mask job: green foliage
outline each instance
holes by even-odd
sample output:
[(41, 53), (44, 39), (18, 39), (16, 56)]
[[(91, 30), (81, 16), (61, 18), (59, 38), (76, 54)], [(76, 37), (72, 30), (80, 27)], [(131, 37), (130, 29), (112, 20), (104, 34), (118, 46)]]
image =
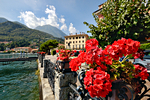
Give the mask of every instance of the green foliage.
[(104, 48), (104, 46), (110, 44), (116, 40), (117, 40), (123, 37), (128, 39), (129, 38), (134, 39), (132, 40), (145, 41), (146, 36), (147, 37), (150, 37), (150, 15), (148, 12), (150, 9), (150, 2), (149, 0), (145, 7), (145, 4), (143, 4), (147, 1), (143, 0), (134, 0), (134, 2), (131, 0), (106, 0), (108, 1), (103, 4), (103, 10), (102, 8), (101, 13), (104, 17), (104, 19), (99, 20), (97, 16), (94, 13), (93, 15), (97, 24), (97, 26), (95, 26), (86, 22), (84, 22), (90, 29), (89, 33), (92, 33), (92, 36), (97, 39), (102, 47)]
[(150, 43), (143, 43), (145, 44), (141, 44), (140, 49), (146, 50), (144, 49), (150, 49)]
[(65, 49), (65, 46), (60, 46), (59, 45), (58, 50), (63, 49)]
[(56, 54), (56, 50), (51, 50), (51, 55), (55, 55)]
[(14, 41), (8, 44), (5, 45), (10, 48), (21, 47), (26, 47), (30, 45), (30, 42), (25, 40), (17, 40), (19, 41)]
[(0, 51), (4, 51), (5, 49), (5, 45), (6, 44), (2, 43), (0, 45)]
[(49, 40), (40, 45), (40, 51), (43, 51), (47, 53), (50, 53), (50, 49), (56, 48), (58, 46), (58, 42), (55, 40)]

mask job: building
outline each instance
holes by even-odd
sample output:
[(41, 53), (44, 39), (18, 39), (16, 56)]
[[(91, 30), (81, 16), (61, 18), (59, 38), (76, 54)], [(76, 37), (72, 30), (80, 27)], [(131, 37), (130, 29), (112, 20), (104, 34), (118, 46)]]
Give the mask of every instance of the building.
[(99, 20), (103, 19), (104, 17), (101, 13), (102, 8), (103, 4), (102, 4), (98, 6), (98, 10), (97, 10), (93, 13), (98, 16)]
[(64, 36), (65, 38), (65, 48), (68, 49), (78, 50), (86, 48), (85, 47), (85, 42), (88, 40), (89, 36), (87, 34), (79, 32), (81, 33), (79, 34), (76, 33), (75, 35), (71, 34), (68, 36)]
[(31, 52), (32, 48), (28, 47), (17, 47), (13, 49), (15, 50), (13, 51), (17, 52), (24, 51), (25, 52), (29, 52), (27, 53)]
[(4, 42), (0, 42), (0, 44), (5, 43), (3, 44), (8, 44), (12, 42), (13, 41), (8, 42), (6, 41), (2, 41)]
[(35, 53), (38, 52), (38, 49), (33, 49), (32, 48), (31, 53)]

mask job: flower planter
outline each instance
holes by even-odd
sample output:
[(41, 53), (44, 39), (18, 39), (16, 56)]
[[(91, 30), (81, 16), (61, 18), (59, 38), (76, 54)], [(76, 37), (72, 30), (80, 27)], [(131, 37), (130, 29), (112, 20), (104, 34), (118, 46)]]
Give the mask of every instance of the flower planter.
[(121, 80), (117, 80), (113, 82), (112, 83), (112, 92), (110, 92), (108, 96), (108, 100), (121, 100), (119, 99), (124, 100), (134, 100), (136, 95), (136, 93), (134, 91), (133, 87), (130, 85), (126, 83)]
[(69, 67), (69, 62), (71, 61), (65, 61), (59, 60), (55, 63), (57, 63), (57, 69), (59, 69), (59, 71), (62, 71), (60, 72), (65, 71), (71, 71), (71, 69)]

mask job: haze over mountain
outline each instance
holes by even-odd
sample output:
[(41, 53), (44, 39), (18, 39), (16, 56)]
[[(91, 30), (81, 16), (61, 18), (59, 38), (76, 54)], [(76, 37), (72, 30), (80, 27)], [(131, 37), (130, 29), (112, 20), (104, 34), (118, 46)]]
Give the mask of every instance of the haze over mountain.
[(49, 39), (56, 39), (58, 41), (63, 42), (64, 40), (60, 38), (54, 37), (53, 35), (43, 32), (33, 29), (31, 29), (22, 24), (17, 22), (13, 22), (9, 21), (4, 18), (0, 18), (0, 41), (15, 41), (24, 39), (28, 41), (32, 41), (37, 42), (39, 41), (39, 37), (41, 41), (45, 41)]
[(39, 26), (34, 29), (45, 32), (50, 34), (54, 36), (54, 37), (58, 37), (64, 39), (64, 36), (68, 36), (66, 34), (57, 28), (50, 25), (42, 25), (44, 26)]
[(0, 17), (0, 23), (2, 23), (8, 21), (8, 20), (2, 17)]

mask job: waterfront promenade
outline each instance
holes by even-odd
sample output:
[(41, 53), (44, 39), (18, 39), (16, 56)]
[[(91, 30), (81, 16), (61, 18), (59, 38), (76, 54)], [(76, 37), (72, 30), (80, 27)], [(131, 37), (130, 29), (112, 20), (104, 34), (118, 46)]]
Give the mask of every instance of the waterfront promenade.
[[(48, 81), (48, 78), (43, 78), (44, 68), (39, 66), (41, 66), (41, 63), (38, 63), (38, 68), (40, 71), (40, 75), (41, 85), (40, 83), (41, 90), (40, 88), (42, 96), (41, 98), (43, 99), (41, 100), (55, 100), (52, 90)], [(46, 54), (45, 59), (50, 59), (51, 61), (51, 62), (55, 63), (56, 61), (57, 56), (47, 55)]]
[[(42, 100), (55, 100), (55, 98), (53, 94), (52, 90), (48, 81), (48, 78), (43, 78), (43, 76), (44, 68), (42, 67), (41, 69), (40, 65), (41, 67), (41, 62), (40, 64), (39, 62), (38, 67), (40, 71), (40, 76), (41, 82), (40, 86), (41, 84), (42, 98), (41, 96)], [(51, 62), (56, 63), (57, 56), (55, 54), (54, 56), (50, 55), (46, 55), (45, 58), (46, 59), (50, 59)], [(147, 79), (146, 81), (146, 84), (147, 88), (150, 88), (150, 83)], [(144, 99), (140, 99), (142, 100), (146, 100), (150, 99), (147, 97), (142, 98)], [(77, 87), (79, 84), (78, 83), (78, 79), (77, 82)], [(146, 94), (149, 94), (150, 96), (150, 91)], [(86, 66), (81, 67), (84, 68), (88, 66)], [(131, 62), (134, 60), (130, 59)]]

